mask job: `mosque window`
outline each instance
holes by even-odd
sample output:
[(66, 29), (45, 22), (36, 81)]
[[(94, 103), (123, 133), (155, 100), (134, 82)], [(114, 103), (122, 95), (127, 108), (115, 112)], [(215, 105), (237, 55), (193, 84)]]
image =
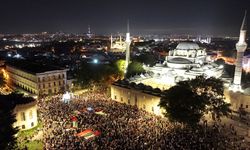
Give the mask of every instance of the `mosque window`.
[(25, 129), (25, 125), (22, 125), (22, 129)]
[(114, 97), (115, 101), (117, 98), (116, 94)]
[(35, 126), (34, 125), (33, 121), (32, 123), (31, 121), (31, 127)]
[(61, 79), (61, 75), (59, 73), (58, 78)]
[(66, 75), (62, 74), (62, 78), (65, 78), (65, 76)]
[(23, 112), (21, 112), (21, 121), (25, 121), (26, 120), (25, 115), (25, 113)]
[(123, 97), (121, 97), (121, 102), (123, 102)]
[(29, 113), (29, 118), (32, 119), (33, 118), (33, 114), (32, 109)]

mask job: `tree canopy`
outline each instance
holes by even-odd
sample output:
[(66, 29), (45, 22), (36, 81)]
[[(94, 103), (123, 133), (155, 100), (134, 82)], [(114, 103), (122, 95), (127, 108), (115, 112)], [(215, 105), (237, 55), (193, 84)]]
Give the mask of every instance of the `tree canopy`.
[(145, 71), (143, 67), (142, 63), (135, 61), (131, 62), (128, 66), (126, 76), (126, 77), (130, 77), (135, 75), (138, 74), (144, 73)]
[(171, 121), (183, 123), (188, 125), (192, 125), (196, 124), (200, 121), (201, 117), (206, 114), (211, 113), (214, 120), (219, 119), (223, 116), (227, 116), (231, 111), (229, 107), (231, 105), (224, 101), (224, 90), (223, 83), (220, 79), (212, 78), (214, 77), (208, 78), (203, 77), (205, 76), (199, 76), (194, 79), (185, 81), (178, 82), (176, 86), (171, 87), (169, 90), (165, 91), (163, 96), (161, 99), (159, 106), (166, 110), (165, 116), (169, 118)]
[(105, 85), (110, 84), (119, 79), (122, 77), (122, 73), (121, 72), (117, 67), (116, 63), (110, 64), (96, 64), (86, 63), (82, 63), (81, 65), (81, 69), (78, 71), (77, 76), (77, 84), (83, 87), (88, 87), (94, 83), (94, 84), (98, 83), (107, 84)]
[(144, 64), (152, 66), (156, 64), (157, 60), (153, 53), (142, 53), (142, 54), (136, 57), (135, 60), (141, 63), (145, 63)]
[(13, 111), (17, 103), (18, 104), (27, 103), (33, 101), (34, 101), (34, 99), (29, 97), (25, 97), (21, 94), (15, 93), (13, 93), (9, 95), (0, 95), (0, 138), (0, 149), (3, 150), (16, 149), (16, 139), (15, 135), (18, 131), (18, 128), (14, 128), (12, 124), (16, 121), (15, 114), (13, 114)]

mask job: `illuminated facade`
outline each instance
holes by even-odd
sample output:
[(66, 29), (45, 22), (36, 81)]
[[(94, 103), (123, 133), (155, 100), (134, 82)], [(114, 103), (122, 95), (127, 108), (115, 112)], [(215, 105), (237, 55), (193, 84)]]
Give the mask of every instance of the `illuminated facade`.
[(37, 108), (36, 101), (34, 101), (29, 103), (23, 104), (18, 104), (14, 109), (14, 113), (16, 116), (16, 122), (14, 123), (14, 127), (19, 127), (20, 130), (25, 130), (30, 129), (36, 126), (37, 126), (38, 122), (37, 113)]
[(122, 37), (120, 35), (119, 37), (119, 41), (115, 41), (114, 43), (113, 38), (113, 37), (111, 34), (110, 41), (111, 42), (110, 45), (111, 43), (110, 50), (112, 52), (124, 52), (126, 49), (126, 42), (122, 41)]
[(46, 95), (58, 93), (64, 91), (66, 87), (67, 76), (66, 71), (68, 70), (50, 66), (45, 65), (35, 64), (35, 63), (19, 61), (20, 62), (8, 63), (7, 62), (6, 69), (9, 75), (9, 79), (8, 84), (13, 87), (17, 86), (32, 94), (39, 95)]
[(244, 90), (244, 93), (236, 92), (237, 93), (227, 90), (227, 88), (224, 92), (225, 97), (227, 102), (229, 102), (231, 105), (232, 110), (236, 111), (240, 111), (238, 110), (241, 109), (249, 113), (249, 118), (250, 116), (250, 88), (248, 88)]
[(151, 87), (147, 87), (141, 84), (134, 84), (134, 85), (123, 80), (115, 83), (112, 85), (111, 86), (111, 99), (121, 103), (125, 103), (129, 105), (137, 106), (140, 109), (142, 109), (148, 112), (153, 113), (157, 115), (162, 115), (162, 111), (163, 111), (158, 105), (160, 101), (160, 95), (161, 91), (158, 89), (152, 89)]
[(153, 67), (144, 66), (144, 69), (148, 72), (153, 72), (153, 74), (150, 78), (141, 77), (139, 81), (137, 78), (137, 81), (133, 81), (131, 82), (141, 83), (152, 86), (155, 88), (159, 88), (163, 90), (167, 89), (172, 86), (177, 82), (189, 79), (193, 79), (197, 76), (204, 75), (208, 77), (213, 77), (220, 78), (223, 72), (223, 66), (220, 66), (214, 63), (207, 61), (207, 55), (205, 49), (200, 48), (198, 44), (191, 42), (182, 42), (177, 45), (176, 49), (170, 51), (168, 56), (166, 58), (165, 62), (162, 64), (158, 64)]
[(166, 61), (165, 62), (168, 67), (173, 68), (185, 68), (196, 67), (200, 65), (204, 64), (207, 55), (205, 49), (200, 48), (198, 45), (198, 44), (191, 42), (182, 42), (177, 45), (176, 49), (172, 50), (169, 51), (169, 55), (166, 57)]

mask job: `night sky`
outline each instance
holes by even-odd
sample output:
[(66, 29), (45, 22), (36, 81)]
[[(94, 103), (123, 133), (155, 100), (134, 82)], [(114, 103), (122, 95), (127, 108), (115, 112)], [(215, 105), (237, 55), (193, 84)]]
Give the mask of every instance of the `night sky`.
[(89, 24), (94, 33), (99, 34), (106, 34), (122, 32), (126, 31), (126, 24), (128, 18), (130, 20), (131, 32), (133, 34), (165, 33), (170, 34), (186, 34), (201, 35), (205, 34), (217, 36), (219, 35), (238, 36), (241, 23), (245, 9), (249, 10), (248, 21), (250, 17), (250, 0), (1, 0), (0, 7), (0, 33), (31, 33), (47, 31), (50, 32), (63, 31), (69, 33), (85, 33)]

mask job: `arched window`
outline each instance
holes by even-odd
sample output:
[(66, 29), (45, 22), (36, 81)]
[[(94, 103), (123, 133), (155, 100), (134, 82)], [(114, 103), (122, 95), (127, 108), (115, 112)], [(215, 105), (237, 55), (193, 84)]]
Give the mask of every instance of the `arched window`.
[(33, 118), (33, 114), (32, 109), (29, 113), (29, 118), (32, 119)]

